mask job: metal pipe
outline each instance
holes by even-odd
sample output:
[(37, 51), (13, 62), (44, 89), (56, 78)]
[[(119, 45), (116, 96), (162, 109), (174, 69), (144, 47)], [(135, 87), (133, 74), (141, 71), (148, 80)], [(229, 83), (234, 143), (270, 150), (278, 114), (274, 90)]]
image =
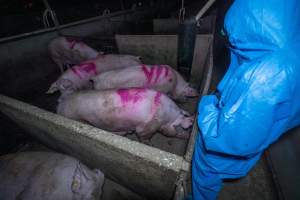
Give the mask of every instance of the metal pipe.
[(190, 77), (190, 73), (192, 65), (193, 57), (194, 53), (194, 49), (197, 31), (197, 27), (196, 24), (193, 19), (191, 20), (185, 20), (183, 24), (182, 22), (179, 26), (178, 37), (178, 58), (177, 56), (178, 61), (177, 68), (180, 73), (186, 76), (187, 79), (191, 78)]
[[(54, 11), (53, 17), (52, 15), (53, 19), (53, 20), (55, 27), (55, 28), (60, 34), (60, 24), (59, 23), (56, 15)], [(46, 8), (47, 9), (51, 11), (53, 11), (50, 6), (50, 5), (47, 0), (43, 0), (43, 2)]]
[(196, 21), (198, 21), (205, 13), (212, 5), (215, 1), (216, 0), (209, 0), (204, 6), (198, 13), (195, 18)]

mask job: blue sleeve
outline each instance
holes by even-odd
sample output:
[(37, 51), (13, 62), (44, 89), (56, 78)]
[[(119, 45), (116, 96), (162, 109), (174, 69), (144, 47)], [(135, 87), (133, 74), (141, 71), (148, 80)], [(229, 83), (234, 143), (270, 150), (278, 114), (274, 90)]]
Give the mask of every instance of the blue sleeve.
[[(246, 82), (245, 77), (235, 83), (230, 90), (229, 98), (221, 106), (219, 99), (214, 95), (205, 96), (201, 100), (198, 109), (198, 125), (203, 136), (205, 148), (209, 151), (237, 156), (250, 156), (260, 152), (266, 148), (281, 135), (285, 128), (290, 112), (291, 101), (290, 100), (291, 95), (287, 72), (281, 68), (275, 68), (271, 66), (275, 64), (271, 61), (266, 63), (262, 66), (257, 67)], [(221, 94), (221, 96), (229, 94)]]

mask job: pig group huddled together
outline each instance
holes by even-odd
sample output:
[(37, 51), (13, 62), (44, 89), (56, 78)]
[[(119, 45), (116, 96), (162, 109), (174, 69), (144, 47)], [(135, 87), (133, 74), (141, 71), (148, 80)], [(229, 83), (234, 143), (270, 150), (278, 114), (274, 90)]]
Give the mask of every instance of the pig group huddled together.
[(178, 72), (168, 65), (149, 65), (143, 64), (139, 56), (127, 55), (105, 54), (98, 52), (82, 42), (68, 39), (64, 37), (59, 37), (50, 42), (49, 49), (52, 59), (62, 70), (64, 66), (68, 66), (67, 70), (51, 85), (47, 93), (61, 92), (57, 113), (66, 117), (93, 125), (104, 130), (107, 130), (119, 135), (125, 135), (129, 133), (136, 133), (139, 139), (150, 139), (157, 131), (167, 136), (172, 136), (182, 138), (188, 138), (194, 119), (190, 114), (177, 106), (173, 100), (178, 101), (185, 101), (187, 97), (194, 97), (198, 96), (198, 92), (189, 85)]

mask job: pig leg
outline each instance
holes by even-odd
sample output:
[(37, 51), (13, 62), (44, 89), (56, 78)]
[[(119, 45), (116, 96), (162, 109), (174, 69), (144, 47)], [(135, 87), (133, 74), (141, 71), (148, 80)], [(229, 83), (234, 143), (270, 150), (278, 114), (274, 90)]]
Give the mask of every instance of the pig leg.
[(151, 139), (152, 137), (159, 128), (159, 124), (157, 123), (147, 123), (149, 124), (138, 126), (136, 129), (136, 133), (138, 138), (140, 142), (148, 145), (153, 146), (151, 143)]

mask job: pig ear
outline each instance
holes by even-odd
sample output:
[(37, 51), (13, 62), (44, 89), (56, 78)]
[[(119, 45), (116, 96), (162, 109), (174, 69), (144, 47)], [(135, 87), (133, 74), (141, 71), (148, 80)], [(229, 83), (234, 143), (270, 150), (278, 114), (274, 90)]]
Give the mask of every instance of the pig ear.
[(182, 128), (186, 130), (187, 129), (191, 128), (193, 124), (194, 120), (194, 116), (189, 116), (191, 117), (184, 117), (181, 122), (180, 125)]
[(72, 183), (71, 188), (74, 193), (79, 193), (83, 186), (83, 184), (92, 179), (92, 178), (86, 171), (85, 167), (79, 162), (78, 162), (76, 166), (76, 168), (73, 175), (73, 179)]
[(104, 182), (104, 178), (105, 180), (104, 174), (98, 169), (94, 169), (93, 172), (95, 172), (96, 175), (98, 180), (99, 180), (100, 184), (100, 186), (101, 188)]
[(73, 84), (70, 80), (66, 79), (61, 79), (58, 81), (57, 82), (58, 89), (62, 91), (73, 90)]
[(57, 91), (58, 91), (57, 83), (56, 82), (52, 84), (46, 93), (47, 94), (52, 94), (56, 92)]
[(82, 172), (81, 172), (82, 170), (80, 164), (80, 162), (78, 162), (78, 163), (75, 170), (73, 175), (73, 179), (72, 183), (71, 188), (74, 193), (79, 193), (80, 189), (82, 186)]

